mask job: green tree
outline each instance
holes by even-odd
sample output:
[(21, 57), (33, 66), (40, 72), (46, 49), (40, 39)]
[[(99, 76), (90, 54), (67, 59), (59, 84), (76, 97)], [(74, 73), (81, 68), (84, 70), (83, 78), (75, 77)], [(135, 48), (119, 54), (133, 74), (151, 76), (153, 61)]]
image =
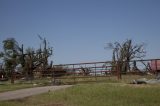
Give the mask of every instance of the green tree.
[(8, 74), (8, 77), (11, 77), (11, 83), (14, 83), (14, 70), (17, 65), (19, 61), (17, 60), (19, 60), (17, 56), (20, 53), (21, 49), (19, 46), (18, 42), (13, 38), (9, 38), (3, 41), (3, 52), (0, 53), (0, 57), (4, 59), (3, 60), (5, 64), (5, 70)]
[(11, 82), (14, 83), (14, 71), (17, 65), (20, 64), (21, 64), (23, 70), (23, 74), (25, 75), (27, 79), (32, 79), (34, 78), (33, 71), (35, 69), (38, 67), (42, 67), (40, 68), (46, 71), (49, 66), (48, 63), (48, 59), (52, 54), (52, 47), (49, 46), (49, 44), (47, 44), (47, 40), (44, 38), (43, 40), (41, 37), (42, 43), (43, 48), (42, 49), (40, 44), (40, 48), (36, 50), (32, 48), (27, 48), (25, 51), (22, 44), (22, 47), (20, 47), (17, 41), (13, 38), (9, 38), (3, 41), (3, 52), (0, 52), (0, 58), (4, 60), (3, 61), (5, 64), (5, 70), (8, 74), (9, 77), (11, 77)]

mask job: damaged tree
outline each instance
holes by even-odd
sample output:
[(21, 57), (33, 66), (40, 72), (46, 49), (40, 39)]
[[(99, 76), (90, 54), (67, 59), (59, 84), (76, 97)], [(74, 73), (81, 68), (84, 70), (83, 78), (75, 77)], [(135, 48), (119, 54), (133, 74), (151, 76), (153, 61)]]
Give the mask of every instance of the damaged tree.
[(30, 48), (26, 49), (26, 53), (24, 59), (25, 62), (23, 63), (25, 63), (24, 68), (24, 70), (26, 74), (26, 78), (27, 80), (29, 79), (33, 80), (31, 79), (34, 79), (33, 71), (38, 68), (38, 71), (40, 68), (42, 73), (40, 74), (44, 74), (47, 70), (48, 68), (52, 67), (52, 61), (50, 65), (48, 63), (48, 59), (52, 54), (52, 47), (49, 47), (47, 44), (47, 42), (45, 38), (43, 40), (41, 37), (41, 39), (43, 42), (43, 47), (44, 45), (43, 50), (40, 45), (40, 48), (37, 50), (32, 49), (34, 48)]
[(5, 72), (6, 72), (9, 78), (11, 78), (11, 83), (14, 83), (14, 79), (15, 75), (14, 76), (16, 66), (21, 64), (21, 66), (23, 70), (23, 74), (26, 78), (27, 80), (29, 79), (33, 79), (34, 77), (33, 72), (36, 68), (41, 67), (41, 69), (45, 70), (49, 67), (52, 67), (52, 63), (51, 61), (51, 66), (48, 65), (48, 59), (52, 54), (52, 47), (48, 46), (46, 39), (41, 39), (43, 42), (43, 49), (42, 49), (40, 44), (40, 48), (36, 50), (32, 48), (27, 48), (25, 51), (22, 44), (22, 47), (20, 47), (17, 41), (13, 38), (9, 38), (3, 41), (3, 52), (0, 52), (0, 59), (1, 57), (4, 63)]
[(4, 51), (0, 53), (0, 57), (3, 58), (4, 64), (5, 62), (4, 67), (6, 69), (4, 69), (6, 72), (9, 78), (10, 77), (11, 79), (11, 83), (14, 83), (14, 76), (15, 78), (14, 74), (15, 72), (15, 68), (19, 63), (19, 58), (16, 56), (19, 54), (21, 50), (21, 48), (19, 46), (18, 42), (13, 38), (9, 38), (3, 41), (3, 49)]
[(117, 64), (120, 70), (120, 72), (126, 73), (126, 72), (130, 70), (130, 66), (129, 61), (133, 60), (134, 59), (143, 59), (141, 58), (145, 57), (146, 51), (144, 49), (144, 43), (140, 44), (133, 44), (132, 40), (131, 39), (127, 39), (125, 42), (121, 43), (117, 42), (113, 43), (108, 43), (106, 48), (108, 49), (108, 48), (113, 50), (112, 60), (112, 64), (116, 66)]

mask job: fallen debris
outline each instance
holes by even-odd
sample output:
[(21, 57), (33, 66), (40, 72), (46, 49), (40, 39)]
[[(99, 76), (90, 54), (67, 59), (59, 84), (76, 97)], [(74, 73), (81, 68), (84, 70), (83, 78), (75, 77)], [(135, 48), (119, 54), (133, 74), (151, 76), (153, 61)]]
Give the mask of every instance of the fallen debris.
[(130, 83), (133, 84), (147, 84), (146, 80), (147, 82), (147, 79), (146, 78), (142, 78), (140, 79), (134, 80)]
[(152, 79), (148, 80), (145, 78), (139, 78), (141, 79), (136, 79), (135, 81), (135, 79), (130, 83), (133, 84), (160, 84), (160, 79)]
[(158, 84), (159, 83), (160, 85), (160, 79), (151, 79), (147, 81), (146, 80), (147, 84)]

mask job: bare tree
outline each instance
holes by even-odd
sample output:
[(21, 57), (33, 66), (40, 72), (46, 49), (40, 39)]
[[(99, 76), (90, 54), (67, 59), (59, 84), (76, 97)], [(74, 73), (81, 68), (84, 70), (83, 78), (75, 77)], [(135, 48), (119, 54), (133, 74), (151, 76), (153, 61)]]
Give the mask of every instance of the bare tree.
[(119, 64), (120, 70), (122, 72), (127, 72), (127, 70), (130, 70), (129, 60), (130, 61), (134, 59), (143, 59), (141, 58), (145, 57), (146, 51), (144, 49), (144, 43), (140, 44), (133, 44), (133, 43), (131, 39), (127, 39), (125, 42), (121, 43), (117, 42), (113, 43), (108, 43), (106, 48), (108, 49), (108, 48), (113, 50), (112, 60), (115, 65)]
[[(49, 66), (48, 59), (53, 53), (53, 48), (49, 46), (49, 44), (45, 38), (43, 38), (39, 35), (38, 34), (39, 39), (42, 41), (42, 45), (41, 43), (40, 48), (37, 52), (37, 54), (38, 54), (40, 58), (38, 59), (40, 59), (42, 63), (42, 67), (43, 71), (46, 71), (48, 67), (53, 67), (51, 66), (53, 62), (51, 60), (51, 64)], [(42, 46), (44, 48), (41, 48), (41, 44)]]
[(42, 40), (42, 44), (43, 48), (41, 48), (41, 44), (40, 43), (40, 48), (36, 50), (35, 50), (32, 48), (27, 48), (26, 51), (24, 61), (25, 59), (25, 63), (24, 67), (26, 75), (26, 78), (32, 79), (34, 78), (33, 71), (38, 68), (42, 69), (41, 71), (43, 72), (40, 74), (46, 73), (43, 71), (47, 71), (48, 68), (52, 67), (51, 64), (52, 66), (52, 61), (50, 65), (48, 63), (48, 59), (52, 54), (52, 47), (48, 46), (47, 42), (45, 38), (43, 40), (42, 37), (39, 36), (40, 40)]

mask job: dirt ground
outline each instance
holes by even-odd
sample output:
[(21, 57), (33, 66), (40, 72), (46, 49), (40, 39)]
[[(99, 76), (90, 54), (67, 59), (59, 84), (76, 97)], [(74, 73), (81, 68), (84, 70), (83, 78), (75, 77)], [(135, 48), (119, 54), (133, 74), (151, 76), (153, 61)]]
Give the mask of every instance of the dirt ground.
[(0, 93), (0, 101), (5, 100), (11, 100), (18, 99), (31, 96), (34, 95), (44, 93), (49, 91), (53, 91), (61, 89), (63, 89), (73, 86), (71, 85), (63, 85), (61, 86), (51, 86), (41, 87), (31, 88), (23, 89), (19, 90), (11, 91)]

